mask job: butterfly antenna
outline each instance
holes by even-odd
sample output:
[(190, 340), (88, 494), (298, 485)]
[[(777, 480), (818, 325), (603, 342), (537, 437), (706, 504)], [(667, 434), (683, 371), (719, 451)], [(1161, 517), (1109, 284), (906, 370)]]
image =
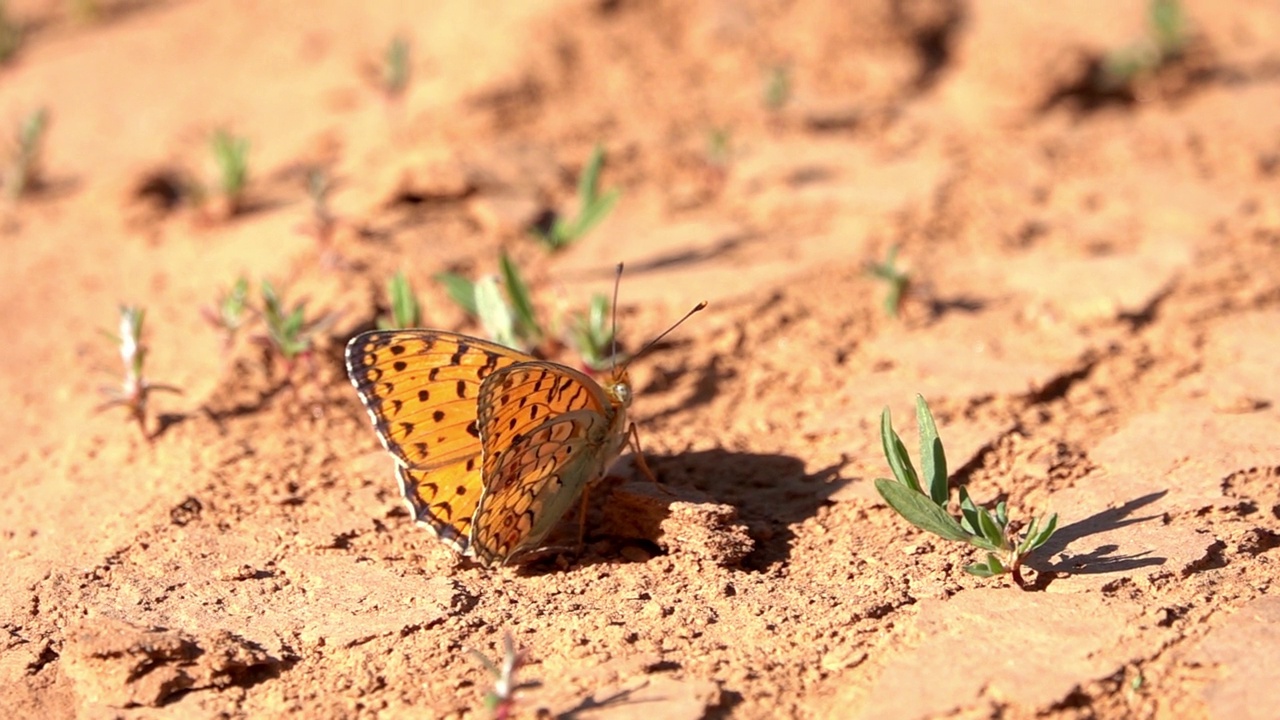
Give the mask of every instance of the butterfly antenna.
[(617, 305), (620, 281), (623, 270), (623, 263), (619, 262), (616, 267), (615, 284), (611, 308), (611, 356), (610, 356), (613, 372), (617, 373), (617, 358), (618, 354), (617, 341)]
[(646, 353), (664, 338), (692, 316), (703, 309), (707, 306), (707, 301), (701, 301), (689, 311), (678, 321), (648, 343), (639, 351), (630, 357), (623, 366), (623, 370), (633, 361)]

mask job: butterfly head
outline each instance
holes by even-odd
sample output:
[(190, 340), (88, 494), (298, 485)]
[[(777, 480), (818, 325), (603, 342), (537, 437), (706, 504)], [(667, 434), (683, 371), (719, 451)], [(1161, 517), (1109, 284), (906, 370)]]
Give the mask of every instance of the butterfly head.
[(625, 368), (618, 368), (609, 377), (605, 385), (605, 390), (614, 407), (628, 408), (632, 399), (632, 390), (630, 380)]

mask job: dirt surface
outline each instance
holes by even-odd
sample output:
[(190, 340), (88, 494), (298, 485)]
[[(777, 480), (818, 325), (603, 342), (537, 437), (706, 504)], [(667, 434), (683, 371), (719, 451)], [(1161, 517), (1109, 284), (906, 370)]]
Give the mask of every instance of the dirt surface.
[[(1280, 534), (1280, 98), (1280, 8), (1273, 2), (1187, 3), (1195, 37), (1186, 55), (1127, 93), (1098, 93), (1088, 74), (1105, 53), (1145, 37), (1145, 3), (1090, 0), (1053, 5), (1004, 0), (430, 2), (420, 3), (101, 2), (96, 20), (70, 17), (67, 3), (13, 0), (7, 11), (26, 26), (26, 44), (0, 71), (0, 119), (8, 128), (37, 106), (51, 113), (40, 189), (4, 208), (0, 385), (10, 431), (0, 436), (0, 703), (10, 717), (483, 717), (492, 679), (468, 650), (498, 659), (506, 632), (528, 653), (514, 715), (589, 718), (1271, 718), (1280, 704), (1280, 600), (1273, 585)], [(431, 276), (493, 273), (500, 247), (521, 262), (543, 307), (584, 307), (623, 260), (620, 336), (632, 351), (702, 298), (711, 306), (632, 368), (643, 447), (665, 490), (633, 476), (625, 460), (593, 496), (584, 552), (493, 571), (460, 559), (409, 519), (383, 452), (341, 366), (343, 343), (385, 311), (384, 281), (401, 268), (422, 292), (429, 326), (479, 333)], [(1006, 500), (1018, 518), (1057, 511), (1062, 529), (1031, 561), (1031, 591), (962, 573), (978, 553), (917, 531), (883, 505), (870, 481), (887, 473), (877, 429), (886, 404), (913, 448), (912, 400), (918, 392), (934, 407), (954, 477), (980, 501)], [(246, 335), (227, 348), (199, 314), (241, 274), (271, 280), (314, 310), (339, 312), (312, 363), (286, 377)], [(222, 126), (251, 139), (251, 177), (244, 211), (230, 217), (161, 202), (139, 189), (175, 171), (211, 178), (207, 136)], [(115, 329), (119, 302), (147, 307), (148, 376), (185, 392), (154, 397), (148, 441), (120, 409), (95, 414), (100, 386), (117, 381), (119, 358), (98, 331)], [(603, 182), (624, 192), (614, 214), (580, 243), (552, 257), (525, 233), (541, 210), (572, 207), (578, 172), (597, 140), (609, 153)], [(337, 223), (328, 247), (298, 229), (313, 219), (303, 180), (309, 166), (328, 169)], [(864, 270), (896, 244), (914, 282), (898, 319), (882, 312), (883, 287)], [(370, 78), (395, 35), (410, 39), (412, 78), (402, 97), (388, 98)], [(785, 67), (789, 97), (772, 110), (764, 101), (774, 69)]]

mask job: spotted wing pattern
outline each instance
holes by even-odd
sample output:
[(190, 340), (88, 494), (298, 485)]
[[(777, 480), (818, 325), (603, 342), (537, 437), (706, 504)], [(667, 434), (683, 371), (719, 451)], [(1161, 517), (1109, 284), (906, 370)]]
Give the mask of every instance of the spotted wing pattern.
[(532, 360), (530, 356), (491, 342), (449, 332), (419, 329), (367, 332), (352, 339), (345, 350), (348, 373), (386, 450), (397, 460), (397, 472), (403, 494), (417, 521), (426, 525), (444, 541), (461, 552), (467, 551), (473, 519), (483, 488), (477, 402), (485, 378), (514, 363)]
[(494, 372), (482, 385), (477, 407), (483, 452), (484, 492), (473, 522), (473, 552), (485, 563), (503, 562), (538, 543), (580, 495), (584, 487), (604, 472), (612, 433), (616, 433), (617, 410), (599, 385), (582, 373), (554, 363), (537, 361), (514, 364)]

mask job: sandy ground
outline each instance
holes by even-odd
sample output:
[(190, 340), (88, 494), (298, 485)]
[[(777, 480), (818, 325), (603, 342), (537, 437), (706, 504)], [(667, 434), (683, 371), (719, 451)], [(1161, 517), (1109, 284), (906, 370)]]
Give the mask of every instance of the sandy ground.
[[(498, 659), (505, 632), (528, 654), (513, 715), (584, 718), (1274, 718), (1280, 703), (1280, 601), (1273, 586), (1280, 528), (1280, 134), (1280, 9), (1274, 2), (1187, 3), (1195, 37), (1186, 55), (1128, 93), (1102, 94), (1086, 81), (1091, 63), (1146, 36), (1145, 3), (1086, 0), (1053, 6), (1007, 0), (411, 2), (100, 1), (96, 20), (76, 19), (65, 2), (11, 1), (7, 12), (26, 26), (26, 43), (0, 71), (0, 121), (9, 128), (37, 106), (50, 111), (41, 188), (4, 207), (0, 385), (9, 431), (0, 436), (0, 703), (11, 717), (483, 717), (492, 680), (470, 650)], [(460, 559), (410, 520), (382, 451), (341, 365), (343, 343), (385, 311), (384, 281), (401, 268), (421, 291), (429, 326), (479, 333), (431, 276), (493, 273), (500, 247), (522, 263), (542, 307), (583, 307), (624, 260), (619, 333), (632, 350), (702, 298), (712, 304), (632, 369), (644, 450), (666, 490), (619, 471), (593, 494), (584, 552), (493, 571)], [(977, 552), (922, 534), (886, 508), (870, 481), (887, 473), (877, 430), (883, 406), (907, 429), (916, 392), (934, 407), (954, 476), (984, 503), (1004, 499), (1018, 518), (1057, 511), (1062, 529), (1031, 561), (1032, 590), (963, 574)], [(242, 273), (337, 314), (311, 364), (286, 377), (246, 335), (227, 347), (199, 313)], [(138, 189), (168, 171), (210, 179), (209, 133), (225, 126), (252, 142), (246, 209), (230, 218), (184, 206), (166, 209)], [(120, 302), (147, 307), (148, 376), (184, 392), (154, 397), (147, 441), (122, 410), (95, 413), (120, 361), (99, 331), (115, 329)], [(541, 210), (572, 207), (578, 172), (596, 141), (609, 152), (604, 181), (624, 194), (604, 225), (563, 253), (548, 255), (525, 232)], [(898, 319), (881, 311), (884, 288), (864, 270), (896, 244), (915, 283)], [(300, 229), (313, 219), (303, 181), (308, 167), (327, 169), (337, 226), (326, 248)], [(411, 83), (391, 100), (370, 78), (397, 33), (411, 41)], [(788, 97), (772, 110), (763, 99), (776, 68), (786, 68)]]

